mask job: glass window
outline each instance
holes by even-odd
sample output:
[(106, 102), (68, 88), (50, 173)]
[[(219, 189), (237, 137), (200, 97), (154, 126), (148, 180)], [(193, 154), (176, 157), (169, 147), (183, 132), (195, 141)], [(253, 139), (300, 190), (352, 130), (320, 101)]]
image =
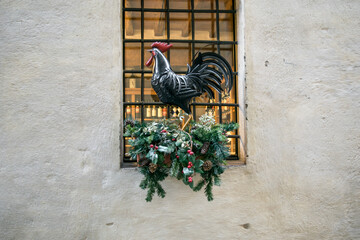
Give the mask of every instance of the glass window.
[[(235, 26), (236, 12), (233, 0), (173, 0), (169, 1), (163, 0), (150, 1), (140, 0), (123, 0), (123, 23), (122, 27), (123, 41), (123, 111), (123, 119), (130, 118), (145, 122), (166, 118), (178, 117), (183, 111), (175, 106), (169, 106), (161, 103), (150, 83), (152, 75), (151, 70), (144, 65), (150, 55), (146, 50), (150, 48), (151, 43), (158, 41), (172, 43), (173, 47), (165, 53), (174, 72), (178, 74), (186, 74), (187, 64), (191, 64), (193, 57), (198, 51), (205, 52), (215, 52), (226, 58), (232, 67), (234, 78), (234, 85), (230, 93), (222, 94), (215, 93), (215, 99), (209, 99), (207, 93), (195, 98), (191, 106), (194, 119), (198, 120), (200, 116), (206, 112), (214, 115), (217, 122), (239, 121), (239, 108), (237, 90), (237, 46)], [(244, 149), (242, 138), (244, 131), (240, 130), (230, 133), (229, 140), (231, 151), (230, 159), (243, 161)], [(129, 148), (128, 139), (123, 138), (123, 162), (132, 161), (127, 154)]]

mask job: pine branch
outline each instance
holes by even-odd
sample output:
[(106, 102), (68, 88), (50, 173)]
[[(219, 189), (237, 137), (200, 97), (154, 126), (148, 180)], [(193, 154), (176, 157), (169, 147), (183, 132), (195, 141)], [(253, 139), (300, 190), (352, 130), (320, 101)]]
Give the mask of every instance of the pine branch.
[(202, 181), (201, 179), (193, 189), (195, 192), (200, 191), (203, 187), (205, 185), (205, 181), (203, 178)]
[(152, 201), (155, 191), (155, 189), (154, 182), (151, 181), (148, 186), (149, 188), (147, 193), (147, 197), (144, 199), (148, 202)]
[(142, 180), (139, 186), (141, 189), (146, 189), (148, 185), (148, 181), (146, 177), (145, 179)]
[(212, 178), (210, 178), (208, 183), (205, 189), (205, 194), (207, 197), (208, 201), (212, 201), (213, 199), (213, 195), (212, 191), (213, 183)]
[(220, 186), (221, 185), (221, 181), (220, 176), (216, 175), (214, 175), (214, 183), (216, 186)]
[(157, 195), (162, 198), (164, 198), (166, 194), (165, 190), (163, 189), (161, 185), (157, 182), (156, 181), (155, 185), (157, 189)]

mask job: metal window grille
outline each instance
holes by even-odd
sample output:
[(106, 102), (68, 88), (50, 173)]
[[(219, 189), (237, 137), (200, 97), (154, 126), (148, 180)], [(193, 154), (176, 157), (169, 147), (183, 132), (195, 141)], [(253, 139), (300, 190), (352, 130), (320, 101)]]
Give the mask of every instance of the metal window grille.
[[(229, 97), (216, 94), (216, 102), (208, 99), (195, 99), (192, 104), (192, 113), (195, 120), (205, 111), (211, 111), (216, 117), (217, 122), (221, 123), (227, 121), (238, 121), (238, 114), (239, 108), (237, 92), (237, 58), (236, 23), (236, 13), (234, 0), (178, 0), (174, 1), (166, 0), (149, 1), (141, 0), (124, 0), (122, 10), (123, 68), (123, 120), (130, 116), (140, 121), (150, 121), (165, 117), (176, 117), (180, 112), (178, 108), (161, 103), (151, 88), (150, 81), (152, 71), (143, 64), (150, 55), (146, 50), (150, 48), (151, 43), (157, 41), (173, 43), (174, 47), (169, 50), (166, 55), (175, 73), (180, 74), (186, 73), (186, 64), (190, 62), (197, 51), (212, 51), (225, 56), (233, 67), (234, 86)], [(239, 148), (242, 142), (238, 130), (229, 136), (232, 146), (232, 154), (228, 160), (240, 160)], [(122, 163), (130, 163), (136, 161), (130, 159), (127, 153), (128, 149), (127, 139), (123, 138), (122, 145)], [(187, 59), (186, 63), (181, 62), (178, 67), (174, 62), (179, 60), (179, 52), (181, 57)], [(229, 119), (227, 112), (231, 114)]]

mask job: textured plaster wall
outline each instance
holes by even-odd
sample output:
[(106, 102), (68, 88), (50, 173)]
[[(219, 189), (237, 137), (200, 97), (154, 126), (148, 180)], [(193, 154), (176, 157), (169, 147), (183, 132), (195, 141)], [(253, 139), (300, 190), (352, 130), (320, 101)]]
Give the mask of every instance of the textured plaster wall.
[(142, 176), (134, 169), (119, 169), (119, 143), (121, 59), (119, 1), (32, 1), (28, 0), (12, 1), (0, 0), (0, 7), (0, 227), (0, 239), (266, 239), (360, 239), (359, 123), (360, 75), (360, 2), (355, 0), (307, 1), (276, 1), (254, 0), (245, 2), (245, 41), (246, 59), (248, 157), (246, 166), (228, 169), (223, 178), (223, 186), (215, 189), (215, 201), (208, 203), (202, 193), (194, 193), (177, 181), (168, 180), (163, 184), (168, 193), (165, 199), (156, 198), (150, 203), (144, 202), (145, 192), (137, 188)]

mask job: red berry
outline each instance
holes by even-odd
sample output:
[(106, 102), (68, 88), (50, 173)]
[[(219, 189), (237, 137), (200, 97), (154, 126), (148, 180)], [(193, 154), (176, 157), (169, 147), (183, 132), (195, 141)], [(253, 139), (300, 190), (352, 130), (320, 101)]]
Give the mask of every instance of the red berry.
[(188, 182), (192, 183), (191, 182), (193, 181), (192, 178), (193, 177), (188, 177)]
[(158, 148), (158, 146), (155, 146), (156, 151)]
[(187, 153), (190, 153), (191, 151), (192, 150), (187, 150)]
[(176, 155), (176, 158), (179, 159), (179, 157), (180, 156)]
[(150, 148), (153, 148), (155, 146), (152, 144), (150, 144)]
[(173, 137), (172, 141), (176, 141), (175, 137), (174, 139)]
[(188, 154), (192, 155), (195, 153), (191, 152)]

